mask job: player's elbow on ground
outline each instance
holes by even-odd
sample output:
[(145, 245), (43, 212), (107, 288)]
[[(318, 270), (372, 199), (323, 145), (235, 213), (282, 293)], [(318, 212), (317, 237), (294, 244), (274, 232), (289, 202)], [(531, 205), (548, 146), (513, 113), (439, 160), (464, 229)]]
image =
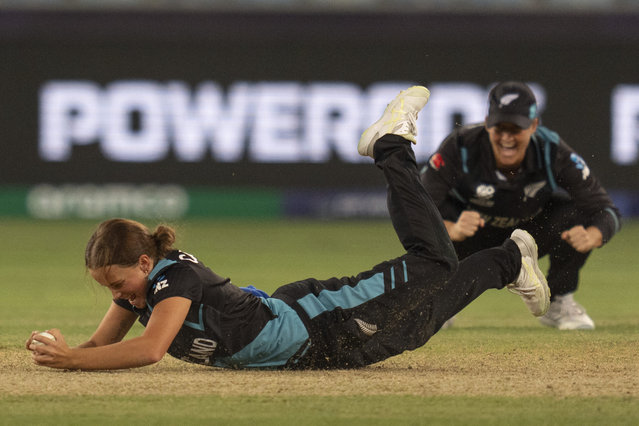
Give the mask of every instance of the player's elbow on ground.
[(149, 365), (154, 364), (162, 360), (167, 351), (159, 348), (147, 348), (142, 356), (142, 361), (144, 365)]

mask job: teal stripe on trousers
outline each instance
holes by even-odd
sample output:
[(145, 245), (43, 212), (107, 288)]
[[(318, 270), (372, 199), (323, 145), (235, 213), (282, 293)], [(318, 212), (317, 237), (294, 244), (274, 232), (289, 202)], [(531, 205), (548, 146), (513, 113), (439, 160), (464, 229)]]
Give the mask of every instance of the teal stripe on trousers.
[(317, 297), (313, 294), (309, 294), (298, 300), (299, 305), (304, 309), (311, 319), (327, 311), (331, 311), (338, 307), (344, 309), (348, 309), (356, 307), (377, 297), (384, 293), (384, 273), (380, 272), (367, 279), (360, 281), (357, 285), (352, 287), (347, 285), (335, 291), (327, 290), (321, 291)]

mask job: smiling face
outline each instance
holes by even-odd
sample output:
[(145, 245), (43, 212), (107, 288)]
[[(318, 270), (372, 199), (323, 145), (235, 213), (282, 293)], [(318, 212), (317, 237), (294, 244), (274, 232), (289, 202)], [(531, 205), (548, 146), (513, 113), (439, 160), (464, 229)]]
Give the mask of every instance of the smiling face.
[(128, 300), (130, 304), (138, 308), (145, 308), (146, 304), (146, 288), (148, 275), (153, 266), (152, 260), (146, 255), (142, 255), (136, 265), (130, 266), (111, 265), (89, 270), (93, 278), (101, 285), (109, 289), (115, 299), (119, 299)]
[(538, 119), (535, 119), (529, 128), (523, 129), (511, 123), (502, 122), (486, 129), (488, 133), (496, 163), (498, 169), (502, 171), (507, 171), (516, 170), (521, 164), (524, 159), (531, 138), (537, 128), (538, 123)]

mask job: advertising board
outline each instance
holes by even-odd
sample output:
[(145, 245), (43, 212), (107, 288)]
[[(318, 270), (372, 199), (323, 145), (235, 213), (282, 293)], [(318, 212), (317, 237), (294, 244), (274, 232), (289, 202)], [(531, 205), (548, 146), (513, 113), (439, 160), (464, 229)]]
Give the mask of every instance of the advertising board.
[[(33, 215), (52, 209), (52, 199), (67, 206), (63, 215), (81, 211), (75, 207), (91, 193), (112, 201), (115, 194), (135, 194), (142, 188), (152, 188), (147, 205), (164, 206), (167, 216), (189, 215), (189, 206), (174, 204), (189, 199), (189, 190), (205, 188), (232, 191), (298, 192), (367, 191), (384, 187), (381, 177), (367, 159), (358, 156), (355, 147), (361, 132), (372, 123), (397, 91), (412, 84), (427, 84), (433, 96), (418, 120), (419, 144), (415, 147), (418, 160), (424, 163), (448, 132), (458, 125), (482, 120), (486, 113), (486, 94), (494, 82), (513, 79), (529, 82), (538, 96), (543, 124), (556, 131), (583, 156), (591, 169), (609, 190), (629, 195), (639, 189), (639, 17), (607, 15), (543, 16), (416, 14), (377, 15), (190, 13), (46, 13), (11, 12), (0, 16), (0, 108), (0, 187), (9, 192), (25, 187), (25, 209)], [(169, 201), (157, 201), (154, 194), (170, 194)]]

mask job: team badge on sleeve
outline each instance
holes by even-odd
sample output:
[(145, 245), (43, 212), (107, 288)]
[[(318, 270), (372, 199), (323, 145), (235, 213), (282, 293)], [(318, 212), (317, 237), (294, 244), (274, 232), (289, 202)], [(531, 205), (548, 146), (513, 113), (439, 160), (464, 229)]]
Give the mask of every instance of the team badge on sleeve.
[(153, 294), (157, 294), (160, 291), (169, 286), (168, 280), (166, 278), (162, 277), (161, 279), (157, 281), (153, 287), (154, 291)]
[(576, 154), (577, 153), (572, 153), (570, 157), (571, 161), (575, 163), (575, 167), (582, 172), (582, 179), (585, 180), (589, 177), (590, 173), (590, 170), (583, 158)]
[(442, 167), (446, 165), (441, 154), (437, 153), (436, 153), (431, 156), (429, 163), (430, 165), (433, 169), (438, 170)]

